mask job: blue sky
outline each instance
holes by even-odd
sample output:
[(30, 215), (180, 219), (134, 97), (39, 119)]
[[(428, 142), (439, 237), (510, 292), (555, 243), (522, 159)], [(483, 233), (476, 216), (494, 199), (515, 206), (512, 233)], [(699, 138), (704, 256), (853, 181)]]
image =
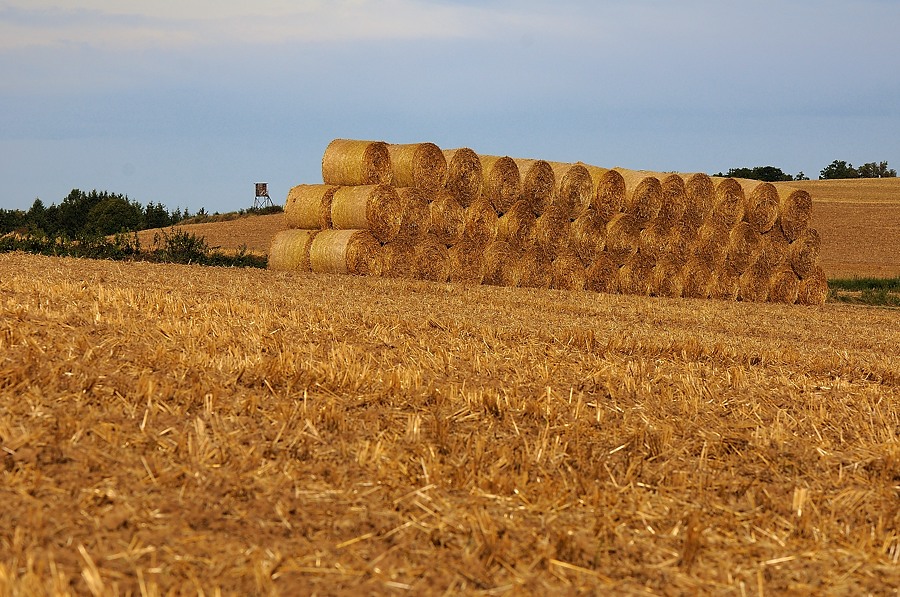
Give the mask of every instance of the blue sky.
[(225, 212), (253, 205), (253, 182), (267, 181), (273, 201), (282, 204), (291, 185), (321, 181), (320, 162), (323, 149), (335, 136), (400, 142), (432, 141), (444, 148), (468, 146), (477, 152), (641, 169), (716, 172), (739, 166), (772, 165), (813, 178), (832, 161), (900, 163), (900, 1), (764, 0), (455, 1), (447, 0), (85, 0), (0, 0), (0, 208), (28, 208), (37, 196), (47, 204), (58, 203), (74, 188), (122, 193), (142, 203)]

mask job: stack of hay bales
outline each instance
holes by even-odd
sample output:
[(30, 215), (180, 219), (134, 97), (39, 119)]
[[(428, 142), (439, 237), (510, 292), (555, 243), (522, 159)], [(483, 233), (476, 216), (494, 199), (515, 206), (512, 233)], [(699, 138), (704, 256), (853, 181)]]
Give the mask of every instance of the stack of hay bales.
[(338, 139), (329, 144), (322, 159), (323, 183), (295, 185), (286, 197), (285, 216), (290, 228), (276, 235), (268, 259), (273, 269), (416, 278), (438, 281), (640, 294), (644, 295), (813, 304), (824, 303), (828, 284), (818, 263), (819, 235), (808, 227), (812, 201), (805, 191), (754, 181), (694, 174), (661, 173), (478, 154), (469, 148), (443, 150), (431, 143), (404, 144)]

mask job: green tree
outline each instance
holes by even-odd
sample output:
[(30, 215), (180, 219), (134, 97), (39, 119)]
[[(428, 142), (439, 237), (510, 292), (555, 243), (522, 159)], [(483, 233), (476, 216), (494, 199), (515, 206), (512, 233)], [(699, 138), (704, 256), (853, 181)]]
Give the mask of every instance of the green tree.
[(12, 210), (0, 209), (0, 235), (8, 233), (25, 226), (26, 213), (21, 210)]
[(861, 165), (857, 170), (860, 178), (888, 178), (897, 176), (896, 170), (888, 168), (888, 161), (882, 161), (880, 162), (872, 162)]
[(821, 170), (819, 178), (822, 179), (842, 179), (859, 178), (859, 172), (848, 162), (840, 160), (836, 160)]
[(143, 211), (140, 205), (129, 201), (123, 197), (110, 195), (96, 203), (87, 214), (88, 223), (81, 233), (108, 235), (120, 232), (139, 230), (143, 216)]
[(726, 174), (719, 173), (715, 176), (724, 176), (736, 178), (742, 178), (769, 182), (788, 181), (793, 180), (792, 176), (782, 171), (782, 169), (772, 166), (758, 166), (750, 168), (745, 167), (739, 168), (730, 168)]

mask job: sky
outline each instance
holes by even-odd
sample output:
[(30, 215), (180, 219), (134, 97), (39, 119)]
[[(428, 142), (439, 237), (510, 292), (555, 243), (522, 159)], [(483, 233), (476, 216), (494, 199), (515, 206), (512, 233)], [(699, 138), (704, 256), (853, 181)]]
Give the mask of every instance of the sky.
[(321, 182), (321, 156), (333, 138), (382, 140), (391, 143), (433, 142), (445, 149), (467, 146), (480, 153), (651, 170), (716, 173), (733, 167), (774, 166), (815, 179), (831, 161), (900, 163), (900, 0), (681, 0), (293, 0), (0, 0), (0, 208), (27, 209), (38, 197), (47, 205), (61, 202), (72, 189), (107, 191), (177, 209), (223, 213), (253, 206), (255, 182), (267, 182), (272, 202), (282, 205), (292, 185)]

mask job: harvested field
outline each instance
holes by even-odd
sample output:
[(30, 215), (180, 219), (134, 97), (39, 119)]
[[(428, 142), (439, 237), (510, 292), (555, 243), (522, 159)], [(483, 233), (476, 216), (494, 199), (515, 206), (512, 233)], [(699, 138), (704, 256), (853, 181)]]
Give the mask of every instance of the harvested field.
[(0, 256), (0, 594), (232, 594), (725, 594), (886, 594), (900, 586), (900, 355), (896, 310), (830, 305), (811, 307), (449, 284), (395, 279), (53, 258), (11, 253)]
[(141, 246), (147, 248), (151, 246), (155, 235), (161, 232), (171, 233), (180, 230), (205, 238), (209, 247), (218, 247), (225, 251), (237, 251), (244, 245), (249, 252), (259, 255), (267, 255), (277, 233), (288, 228), (284, 212), (260, 216), (248, 216), (226, 221), (196, 224), (177, 225), (169, 228), (145, 230), (137, 233)]

